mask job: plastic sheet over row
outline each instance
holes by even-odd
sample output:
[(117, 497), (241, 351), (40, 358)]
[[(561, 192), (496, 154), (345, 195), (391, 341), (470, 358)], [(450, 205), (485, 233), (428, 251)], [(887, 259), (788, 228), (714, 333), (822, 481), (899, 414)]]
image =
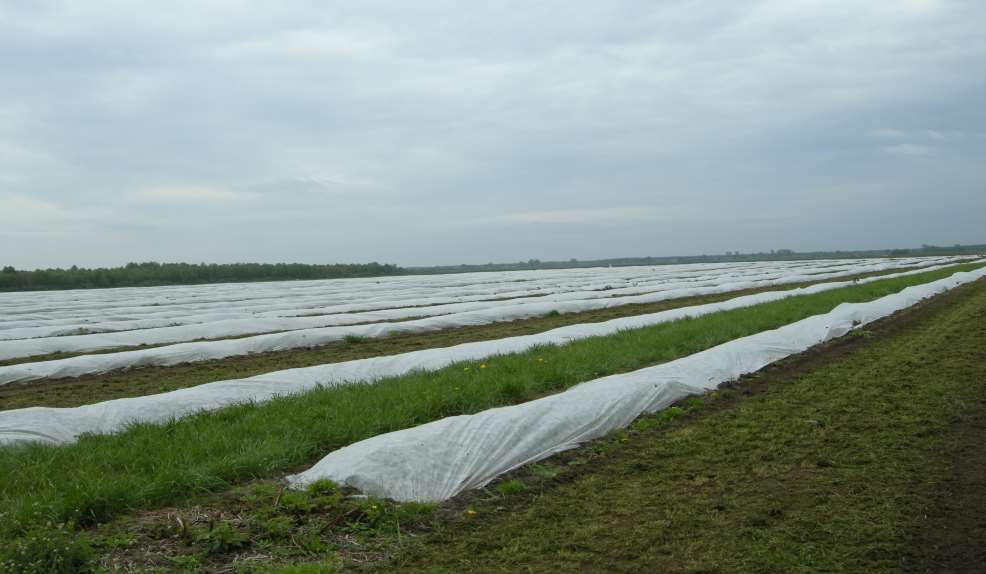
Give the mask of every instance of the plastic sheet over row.
[[(319, 308), (318, 315), (304, 316), (228, 318), (221, 314), (210, 313), (199, 323), (165, 326), (155, 323), (171, 319), (146, 319), (126, 322), (100, 323), (101, 327), (146, 325), (116, 332), (36, 337), (24, 337), (15, 341), (12, 337), (39, 331), (37, 327), (12, 329), (0, 333), (0, 337), (8, 336), (11, 340), (0, 340), (0, 360), (54, 353), (91, 352), (130, 346), (153, 345), (284, 331), (400, 320), (443, 315), (535, 302), (539, 303), (596, 299), (651, 293), (741, 281), (763, 281), (791, 276), (804, 278), (804, 273), (753, 268), (737, 272), (724, 273), (720, 270), (699, 274), (686, 274), (673, 277), (633, 281), (633, 286), (616, 288), (609, 284), (591, 283), (574, 290), (558, 286), (531, 291), (513, 291), (473, 295), (463, 295), (412, 299), (377, 300), (365, 299), (359, 303)], [(866, 264), (825, 269), (812, 275), (821, 279), (847, 273), (866, 272), (887, 264)], [(353, 306), (374, 310), (352, 311)], [(922, 262), (919, 266), (929, 266), (935, 262)]]
[(279, 315), (281, 311), (293, 312), (329, 305), (363, 304), (388, 299), (416, 300), (423, 297), (453, 295), (486, 295), (515, 290), (589, 288), (593, 285), (613, 286), (656, 278), (681, 277), (720, 270), (739, 271), (761, 268), (794, 269), (808, 266), (857, 264), (872, 260), (855, 261), (765, 262), (524, 271), (301, 281), (83, 290), (44, 292), (0, 293), (0, 332), (10, 328), (49, 325), (67, 325), (66, 321), (82, 321), (91, 328), (91, 320), (124, 320), (128, 318), (180, 318), (214, 311)]
[(611, 335), (623, 330), (641, 328), (662, 323), (809, 294), (920, 272), (909, 271), (887, 276), (818, 284), (802, 288), (745, 295), (719, 302), (615, 319), (603, 322), (572, 325), (530, 335), (456, 345), (452, 347), (428, 349), (392, 355), (273, 372), (243, 379), (216, 382), (160, 394), (120, 399), (72, 408), (34, 407), (0, 412), (0, 444), (31, 441), (59, 444), (75, 441), (82, 434), (108, 434), (118, 432), (131, 423), (160, 423), (198, 412), (215, 410), (245, 402), (264, 402), (275, 397), (300, 393), (318, 387), (373, 382), (383, 378), (403, 375), (413, 371), (434, 371), (458, 362), (481, 360), (497, 355), (522, 352), (540, 345), (560, 345), (591, 337)]
[[(424, 315), (442, 314), (444, 305), (473, 302), (475, 308), (501, 300), (543, 297), (567, 297), (571, 299), (637, 294), (660, 290), (666, 286), (782, 274), (827, 273), (873, 267), (892, 268), (940, 263), (948, 259), (926, 259), (868, 260), (848, 262), (797, 262), (744, 264), (688, 266), (580, 270), (581, 275), (555, 273), (515, 280), (504, 274), (499, 282), (449, 286), (437, 284), (429, 277), (413, 282), (393, 281), (383, 285), (320, 285), (318, 289), (298, 290), (285, 281), (280, 295), (240, 300), (230, 292), (230, 301), (195, 303), (173, 301), (133, 306), (124, 298), (115, 307), (67, 308), (44, 316), (17, 314), (0, 308), (0, 358), (89, 349), (97, 350), (119, 346), (176, 342), (361, 322), (375, 320), (374, 311), (393, 315), (386, 320), (413, 316), (414, 311), (426, 308)], [(47, 293), (34, 293), (35, 307), (46, 305)], [(20, 339), (41, 339), (33, 342), (2, 343)], [(43, 341), (55, 337), (61, 341)]]
[[(525, 292), (511, 292), (491, 300), (474, 300), (470, 297), (457, 297), (461, 302), (450, 302), (449, 298), (418, 299), (416, 305), (399, 307), (397, 301), (388, 302), (397, 307), (364, 312), (333, 312), (315, 316), (232, 319), (217, 319), (197, 324), (147, 328), (105, 333), (0, 341), (0, 360), (56, 353), (84, 353), (144, 345), (158, 345), (182, 342), (326, 327), (385, 322), (454, 314), (532, 303), (582, 301), (594, 299), (610, 299), (622, 301), (618, 297), (659, 293), (690, 293), (689, 289), (748, 281), (752, 284), (773, 284), (774, 280), (789, 281), (808, 280), (809, 276), (819, 280), (860, 273), (890, 269), (898, 263), (871, 263), (819, 271), (811, 268), (812, 273), (756, 269), (725, 274), (721, 271), (670, 280), (646, 281), (630, 287), (539, 293), (533, 296)], [(935, 264), (934, 260), (919, 263), (918, 268)], [(17, 329), (12, 332), (22, 332), (26, 329)]]
[(815, 316), (773, 330), (738, 339), (675, 361), (629, 373), (594, 380), (549, 397), (514, 406), (493, 409), (472, 415), (450, 417), (414, 428), (381, 435), (351, 445), (330, 454), (308, 470), (288, 478), (294, 487), (302, 487), (318, 479), (328, 479), (357, 488), (370, 495), (404, 501), (441, 501), (469, 489), (481, 487), (502, 474), (625, 427), (640, 415), (657, 411), (685, 397), (715, 389), (719, 384), (758, 370), (775, 361), (804, 350), (910, 306), (923, 299), (986, 276), (986, 268), (919, 285), (868, 303), (842, 304), (829, 313)]
[[(612, 294), (645, 292), (647, 287), (668, 282), (783, 272), (825, 272), (876, 264), (902, 267), (936, 261), (928, 258), (885, 260), (767, 262), (635, 267), (492, 273), (482, 277), (442, 276), (423, 276), (384, 278), (373, 280), (328, 280), (301, 287), (295, 282), (182, 287), (146, 288), (152, 290), (168, 289), (167, 296), (149, 296), (139, 289), (128, 289), (0, 294), (0, 340), (7, 340), (140, 330), (234, 320), (304, 317), (488, 300), (547, 295), (577, 291), (612, 290)], [(203, 334), (190, 334), (192, 338), (214, 336), (207, 331)], [(956, 258), (938, 258), (938, 263)], [(13, 295), (17, 300), (2, 303)], [(70, 292), (72, 300), (64, 300)]]
[[(492, 306), (412, 320), (303, 329), (231, 339), (189, 342), (151, 348), (72, 357), (63, 359), (22, 363), (0, 367), (0, 384), (69, 377), (103, 373), (119, 369), (144, 366), (165, 366), (258, 353), (324, 345), (350, 337), (373, 338), (391, 335), (428, 332), (543, 316), (549, 312), (572, 313), (610, 308), (624, 305), (650, 303), (684, 297), (725, 293), (741, 290), (832, 278), (861, 273), (859, 268), (831, 273), (768, 275), (769, 279), (727, 281), (705, 286), (672, 288), (657, 292), (619, 297), (601, 297), (569, 301), (540, 298), (527, 302), (504, 301)], [(878, 271), (892, 268), (892, 263), (877, 263), (866, 267), (866, 271)]]

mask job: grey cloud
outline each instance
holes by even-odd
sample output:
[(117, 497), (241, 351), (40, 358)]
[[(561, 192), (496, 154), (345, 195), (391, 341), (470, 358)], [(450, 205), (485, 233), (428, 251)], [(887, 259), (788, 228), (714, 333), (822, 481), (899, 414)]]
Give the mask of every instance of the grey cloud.
[(0, 4), (0, 209), (18, 225), (0, 226), (0, 262), (24, 266), (121, 263), (131, 259), (311, 261), (378, 260), (405, 264), (759, 250), (784, 246), (801, 249), (984, 241), (973, 213), (986, 213), (982, 162), (986, 117), (982, 108), (986, 43), (979, 29), (986, 7), (975, 1), (784, 2), (499, 2), (467, 7), (451, 1), (334, 3), (288, 2), (262, 9), (232, 2), (124, 3), (94, 0), (86, 3)]

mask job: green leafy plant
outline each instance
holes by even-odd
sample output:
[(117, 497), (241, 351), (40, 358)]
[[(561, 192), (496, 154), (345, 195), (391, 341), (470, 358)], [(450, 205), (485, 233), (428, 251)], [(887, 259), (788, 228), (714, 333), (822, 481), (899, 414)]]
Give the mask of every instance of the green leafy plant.
[(246, 533), (240, 531), (235, 527), (226, 521), (222, 521), (214, 524), (209, 528), (197, 536), (197, 541), (204, 544), (207, 552), (215, 554), (226, 553), (230, 551), (246, 545), (249, 539)]
[(507, 480), (496, 485), (495, 489), (500, 495), (507, 496), (519, 493), (525, 491), (527, 488), (523, 481), (517, 479)]

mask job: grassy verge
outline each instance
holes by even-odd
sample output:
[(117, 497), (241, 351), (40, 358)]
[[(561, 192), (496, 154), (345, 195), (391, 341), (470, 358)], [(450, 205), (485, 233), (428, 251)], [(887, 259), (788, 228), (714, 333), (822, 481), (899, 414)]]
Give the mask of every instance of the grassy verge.
[(456, 414), (475, 412), (496, 406), (522, 402), (598, 376), (641, 368), (832, 309), (841, 302), (866, 301), (953, 273), (955, 268), (840, 289), (598, 338), (493, 359), (482, 365), (456, 365), (435, 373), (413, 374), (372, 384), (320, 390), (259, 405), (245, 405), (161, 425), (138, 425), (122, 435), (85, 437), (76, 444), (57, 448), (34, 446), (0, 449), (0, 531), (9, 549), (34, 538), (32, 532), (46, 524), (67, 524), (66, 529), (98, 523), (135, 509), (163, 506), (197, 494), (226, 488), (231, 484), (297, 469), (329, 451), (367, 437)]
[[(637, 304), (580, 313), (554, 315), (494, 324), (445, 330), (440, 332), (400, 335), (368, 339), (355, 339), (317, 347), (251, 355), (165, 367), (151, 367), (117, 371), (99, 375), (0, 386), (0, 410), (38, 406), (69, 407), (121, 398), (166, 392), (215, 381), (242, 378), (277, 370), (394, 354), (426, 348), (444, 347), (462, 343), (536, 333), (567, 325), (603, 321), (620, 317), (651, 313), (674, 308), (721, 301), (738, 296), (771, 290), (790, 289), (818, 283), (811, 282), (780, 287), (752, 289), (719, 294), (676, 299), (648, 304)], [(876, 276), (902, 271), (895, 270), (857, 275), (846, 279)]]

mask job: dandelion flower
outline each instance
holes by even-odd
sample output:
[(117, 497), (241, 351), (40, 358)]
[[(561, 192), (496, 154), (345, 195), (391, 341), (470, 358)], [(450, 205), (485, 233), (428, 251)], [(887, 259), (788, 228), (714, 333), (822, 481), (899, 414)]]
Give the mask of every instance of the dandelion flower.
[(480, 369), (484, 369), (488, 367), (487, 366), (485, 363), (480, 365)]

